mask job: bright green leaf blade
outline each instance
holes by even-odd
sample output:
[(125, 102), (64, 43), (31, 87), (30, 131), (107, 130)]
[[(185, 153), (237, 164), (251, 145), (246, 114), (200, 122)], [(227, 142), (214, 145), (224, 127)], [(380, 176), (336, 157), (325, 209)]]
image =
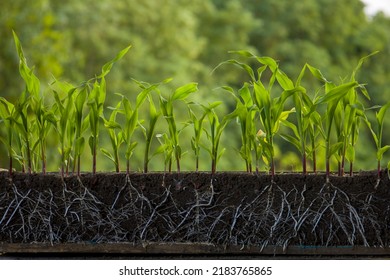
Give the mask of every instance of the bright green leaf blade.
[(97, 78), (102, 78), (108, 74), (112, 68), (113, 64), (122, 58), (128, 51), (131, 47), (131, 45), (129, 45), (129, 46), (119, 52), (116, 57), (112, 60), (106, 63), (102, 68), (102, 72), (100, 76)]
[(317, 101), (317, 104), (322, 104), (332, 102), (337, 102), (349, 92), (349, 90), (357, 86), (358, 84), (355, 82), (351, 82), (349, 83), (343, 84), (339, 86), (337, 86), (333, 88)]
[(190, 83), (176, 89), (172, 96), (172, 100), (183, 100), (187, 98), (190, 94), (197, 91), (198, 90), (197, 85), (199, 84), (195, 83)]
[(390, 145), (386, 145), (386, 146), (380, 148), (377, 152), (377, 159), (380, 160), (382, 159), (384, 153), (388, 151), (390, 149)]

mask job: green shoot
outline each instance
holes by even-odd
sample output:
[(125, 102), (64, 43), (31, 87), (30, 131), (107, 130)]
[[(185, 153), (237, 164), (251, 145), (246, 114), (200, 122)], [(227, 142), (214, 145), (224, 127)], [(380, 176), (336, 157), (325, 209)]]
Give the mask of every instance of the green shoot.
[(51, 86), (57, 85), (61, 91), (65, 93), (65, 98), (61, 99), (60, 95), (57, 90), (53, 88), (53, 93), (55, 98), (56, 104), (56, 111), (59, 112), (59, 118), (57, 127), (57, 131), (59, 135), (60, 146), (61, 164), (61, 172), (62, 178), (66, 172), (66, 175), (68, 175), (70, 160), (70, 156), (74, 138), (75, 124), (71, 121), (69, 121), (74, 113), (74, 93), (76, 92), (76, 88), (69, 84), (60, 82), (56, 80)]
[(181, 148), (179, 142), (179, 134), (180, 130), (177, 129), (176, 122), (173, 110), (173, 105), (174, 101), (179, 100), (183, 101), (192, 93), (197, 91), (197, 83), (190, 83), (176, 89), (173, 94), (168, 97), (168, 99), (164, 98), (161, 94), (159, 95), (160, 99), (160, 106), (164, 117), (168, 125), (169, 130), (169, 134), (172, 141), (177, 167), (177, 172), (180, 172), (180, 161), (182, 153)]
[(167, 166), (170, 173), (171, 169), (171, 166), (174, 149), (173, 151), (173, 144), (171, 140), (166, 133), (162, 134), (157, 134), (156, 137), (160, 144), (159, 148), (156, 150), (154, 154), (158, 154), (163, 153), (164, 157), (164, 175), (167, 171)]
[(232, 118), (225, 117), (220, 121), (214, 109), (215, 108), (209, 108), (202, 105), (202, 106), (207, 113), (208, 118), (209, 122), (209, 131), (205, 130), (208, 139), (209, 139), (211, 147), (204, 146), (205, 149), (209, 154), (211, 158), (211, 172), (213, 176), (216, 171), (217, 164), (219, 160), (224, 153), (225, 149), (219, 150), (219, 146), (222, 133), (226, 126)]
[(83, 111), (87, 97), (87, 87), (83, 86), (77, 90), (75, 101), (74, 114), (75, 130), (74, 151), (74, 155), (73, 157), (75, 161), (73, 167), (73, 174), (77, 167), (77, 176), (80, 176), (81, 162), (81, 155), (83, 152), (85, 145), (85, 140), (81, 133), (85, 130), (86, 124), (85, 126), (86, 121), (83, 121)]
[[(120, 146), (123, 142), (123, 134), (121, 130), (122, 128), (120, 124), (116, 121), (117, 114), (120, 109), (121, 103), (123, 102), (118, 102), (117, 106), (113, 108), (109, 108), (113, 110), (112, 111), (110, 116), (108, 120), (107, 120), (103, 117), (104, 122), (104, 126), (108, 129), (111, 145), (113, 150), (113, 154), (110, 153), (107, 149), (103, 148), (99, 150), (109, 159), (114, 163), (116, 172), (119, 173), (120, 171), (119, 150)], [(116, 128), (120, 130), (118, 134), (115, 132)]]
[(151, 144), (154, 133), (155, 127), (159, 117), (161, 116), (161, 112), (157, 110), (157, 109), (153, 101), (152, 97), (148, 95), (149, 107), (149, 125), (147, 128), (142, 126), (141, 127), (143, 130), (145, 138), (145, 142), (144, 161), (144, 173), (148, 173), (148, 166), (150, 159), (149, 155), (150, 149)]
[(384, 153), (390, 149), (390, 145), (388, 145), (382, 146), (382, 141), (384, 122), (384, 117), (386, 112), (390, 106), (390, 101), (383, 106), (381, 108), (378, 112), (377, 111), (375, 116), (376, 124), (376, 128), (374, 129), (373, 130), (372, 126), (367, 117), (364, 120), (368, 127), (373, 137), (376, 146), (377, 152), (376, 151), (377, 165), (377, 177), (378, 183), (380, 179), (381, 161)]
[(6, 128), (7, 139), (5, 139), (1, 138), (2, 142), (6, 145), (8, 151), (9, 161), (9, 175), (12, 176), (13, 164), (13, 158), (15, 153), (13, 147), (12, 141), (13, 137), (14, 123), (13, 116), (15, 109), (13, 104), (9, 102), (4, 98), (0, 96), (0, 117)]
[(87, 104), (90, 110), (88, 115), (91, 133), (89, 140), (89, 144), (91, 152), (93, 158), (92, 169), (92, 173), (95, 174), (96, 172), (96, 167), (97, 149), (99, 137), (99, 119), (103, 116), (103, 112), (104, 104), (106, 97), (106, 84), (105, 77), (110, 71), (114, 63), (119, 60), (127, 53), (131, 46), (128, 47), (120, 51), (115, 58), (110, 61), (103, 66), (101, 74), (95, 80), (93, 87), (88, 96)]
[(235, 98), (236, 103), (236, 107), (234, 111), (229, 116), (232, 118), (237, 118), (239, 122), (241, 130), (241, 139), (242, 145), (240, 151), (240, 155), (244, 160), (246, 164), (246, 172), (252, 172), (252, 150), (255, 145), (254, 144), (255, 137), (254, 136), (256, 133), (255, 125), (253, 121), (255, 117), (256, 111), (249, 88), (249, 84), (245, 83), (243, 87), (236, 93), (232, 88), (228, 87), (222, 87), (226, 90)]
[[(193, 132), (194, 134), (191, 139), (191, 147), (194, 152), (195, 158), (195, 169), (197, 173), (199, 169), (199, 162), (201, 143), (201, 138), (204, 127), (203, 129), (204, 120), (208, 114), (210, 110), (222, 104), (223, 103), (218, 101), (211, 104), (207, 107), (202, 107), (203, 109), (203, 113), (200, 118), (198, 118), (190, 106), (188, 106), (189, 118), (190, 118), (189, 122), (193, 127)], [(188, 105), (191, 105), (195, 103), (189, 103)]]

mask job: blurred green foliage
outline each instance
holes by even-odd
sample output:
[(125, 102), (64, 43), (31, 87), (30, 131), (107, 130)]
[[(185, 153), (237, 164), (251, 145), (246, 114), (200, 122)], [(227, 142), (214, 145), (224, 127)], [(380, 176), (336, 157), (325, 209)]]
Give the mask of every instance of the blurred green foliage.
[[(366, 83), (372, 100), (367, 102), (366, 107), (387, 102), (390, 96), (390, 18), (380, 13), (369, 19), (364, 13), (362, 1), (358, 0), (304, 0), (298, 1), (278, 0), (123, 0), (119, 1), (65, 0), (3, 0), (0, 12), (0, 95), (11, 101), (15, 101), (23, 90), (24, 85), (18, 73), (18, 59), (12, 36), (12, 29), (17, 33), (22, 43), (28, 63), (35, 66), (35, 73), (41, 81), (43, 91), (48, 90), (48, 85), (54, 78), (78, 84), (96, 75), (104, 64), (119, 50), (130, 44), (133, 46), (128, 55), (113, 68), (107, 80), (107, 106), (111, 106), (120, 100), (112, 93), (119, 92), (134, 99), (138, 93), (137, 85), (130, 78), (153, 83), (172, 77), (173, 81), (168, 85), (167, 92), (186, 83), (199, 82), (199, 91), (192, 99), (205, 103), (223, 99), (228, 108), (221, 108), (222, 112), (232, 112), (235, 104), (225, 92), (214, 89), (224, 85), (238, 87), (246, 78), (244, 74), (231, 67), (223, 67), (211, 72), (218, 63), (227, 59), (229, 50), (245, 49), (257, 54), (270, 56), (278, 60), (282, 69), (294, 80), (302, 67), (307, 62), (323, 71), (327, 78), (336, 82), (346, 77), (355, 66), (360, 58), (376, 50), (381, 52), (365, 63), (357, 77), (360, 82)], [(238, 157), (240, 137), (235, 123), (228, 125), (221, 141), (227, 150), (219, 165), (219, 169), (244, 170), (246, 163), (229, 159)], [(375, 169), (375, 146), (366, 127), (362, 129), (357, 148), (356, 169)], [(277, 144), (276, 163), (278, 171), (296, 169), (297, 155), (287, 151), (293, 150), (283, 139), (275, 139)], [(101, 154), (99, 168), (107, 170), (112, 168)], [(390, 129), (385, 127), (383, 144), (390, 143)], [(0, 166), (6, 166), (6, 151), (0, 150)], [(201, 169), (208, 169), (209, 163), (202, 165), (207, 159), (207, 155), (201, 155)], [(183, 169), (193, 169), (193, 159), (187, 163), (183, 162)], [(309, 88), (317, 83), (314, 79), (306, 82)], [(177, 109), (177, 113), (187, 117), (187, 111)], [(48, 158), (57, 159), (56, 150)], [(135, 158), (141, 162), (142, 155), (135, 154)], [(188, 147), (182, 148), (190, 154), (192, 148)], [(161, 170), (163, 165), (152, 167)], [(319, 161), (319, 169), (325, 163)]]

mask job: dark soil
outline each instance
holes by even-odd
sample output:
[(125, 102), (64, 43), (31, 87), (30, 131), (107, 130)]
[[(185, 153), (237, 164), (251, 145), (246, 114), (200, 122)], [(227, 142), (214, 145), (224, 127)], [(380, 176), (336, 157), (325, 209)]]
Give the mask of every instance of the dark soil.
[(331, 176), (330, 182), (326, 184), (325, 175), (277, 174), (272, 181), (272, 176), (233, 172), (219, 172), (212, 178), (211, 173), (184, 173), (178, 174), (148, 173), (133, 173), (129, 176), (114, 173), (82, 174), (80, 178), (72, 176), (63, 179), (57, 174), (40, 175), (16, 173), (10, 178), (6, 172), (0, 173), (0, 243), (72, 243), (87, 242), (91, 244), (125, 242), (137, 245), (150, 242), (171, 243), (204, 243), (222, 245), (255, 246), (261, 248), (268, 246), (277, 246), (285, 248), (289, 246), (390, 246), (390, 185), (387, 171), (383, 171), (379, 185), (377, 185), (376, 172), (362, 172), (352, 177)]

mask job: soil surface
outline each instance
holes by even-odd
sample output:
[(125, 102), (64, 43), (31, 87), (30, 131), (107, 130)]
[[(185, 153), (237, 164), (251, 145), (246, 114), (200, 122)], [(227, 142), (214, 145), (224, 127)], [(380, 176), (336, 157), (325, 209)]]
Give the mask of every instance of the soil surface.
[(137, 245), (150, 242), (173, 243), (203, 243), (221, 245), (255, 246), (261, 248), (276, 246), (286, 248), (290, 246), (373, 246), (390, 247), (390, 184), (387, 171), (383, 171), (378, 185), (376, 172), (361, 172), (351, 177), (331, 176), (327, 183), (325, 175), (279, 174), (272, 179), (270, 175), (235, 172), (219, 172), (212, 177), (210, 173), (131, 173), (130, 175), (113, 173), (83, 174), (79, 177), (71, 176), (63, 178), (57, 174), (30, 174), (16, 173), (10, 178), (7, 172), (0, 172), (0, 243), (49, 243), (54, 244), (87, 242), (92, 244), (125, 242)]

